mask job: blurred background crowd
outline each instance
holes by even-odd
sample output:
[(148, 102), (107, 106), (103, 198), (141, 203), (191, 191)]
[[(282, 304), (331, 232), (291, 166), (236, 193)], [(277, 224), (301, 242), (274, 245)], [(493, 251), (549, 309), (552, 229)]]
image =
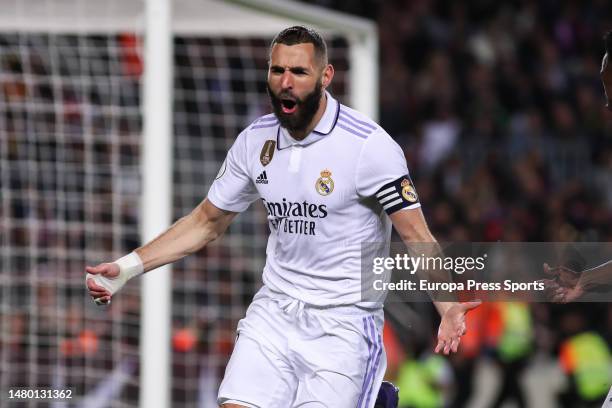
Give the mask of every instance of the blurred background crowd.
[[(577, 241), (612, 242), (612, 112), (606, 110), (599, 72), (604, 51), (603, 35), (612, 28), (612, 8), (609, 2), (549, 1), (369, 1), (318, 0), (316, 4), (377, 20), (380, 38), (380, 123), (404, 149), (431, 230), (439, 241)], [(607, 304), (557, 305), (505, 303), (489, 304), (468, 316), (472, 329), (464, 340), (461, 353), (447, 361), (431, 356), (433, 334), (423, 337), (424, 330), (408, 330), (391, 317), (389, 326), (397, 329), (398, 344), (386, 347), (392, 350), (390, 376), (399, 382), (402, 396), (400, 406), (425, 407), (502, 406), (505, 401), (520, 407), (541, 405), (537, 396), (549, 393), (548, 405), (562, 407), (599, 406), (612, 383), (609, 349), (612, 339), (612, 308)], [(485, 377), (474, 383), (476, 362), (490, 361), (501, 375), (495, 391), (488, 393)], [(565, 375), (565, 381), (552, 387), (537, 380), (543, 377), (553, 381), (555, 371), (533, 371), (533, 367), (543, 361), (555, 362)], [(426, 321), (435, 322), (435, 313), (430, 311)], [(581, 368), (580, 361), (599, 361)], [(597, 390), (588, 387), (596, 383), (605, 384)], [(420, 321), (417, 312), (411, 322)]]
[[(608, 1), (434, 1), (318, 0), (313, 3), (377, 21), (380, 44), (380, 123), (403, 148), (431, 230), (439, 241), (612, 241), (612, 113), (606, 111), (598, 73), (603, 52), (602, 35), (612, 27), (612, 7)], [(141, 64), (137, 39), (130, 35), (77, 37), (37, 35), (0, 36), (0, 168), (2, 200), (0, 215), (2, 272), (0, 276), (0, 389), (22, 385), (73, 385), (80, 395), (105, 395), (115, 406), (136, 401), (139, 317), (138, 283), (133, 283), (114, 301), (110, 312), (94, 309), (86, 298), (82, 280), (83, 264), (113, 259), (138, 246), (138, 209), (141, 114), (139, 109)], [(430, 304), (390, 306), (385, 334), (389, 360), (388, 376), (401, 387), (401, 408), (484, 406), (555, 407), (599, 406), (611, 383), (612, 309), (607, 302), (569, 305), (504, 303), (485, 305), (469, 316), (469, 332), (458, 355), (448, 359), (431, 355), (437, 319)], [(265, 94), (266, 40), (176, 38), (175, 45), (175, 217), (182, 216), (204, 197), (220, 162), (237, 133), (267, 107)], [(212, 406), (218, 380), (233, 346), (235, 326), (258, 285), (265, 245), (265, 213), (257, 204), (250, 215), (241, 216), (224, 241), (178, 264), (175, 269), (173, 323), (173, 373), (175, 406)], [(331, 61), (340, 71), (333, 91), (340, 97), (345, 93), (346, 44), (340, 39), (331, 39)]]
[(457, 2), (424, 0), (406, 1), (320, 1), (316, 3), (377, 20), (380, 39), (380, 123), (404, 147), (410, 168), (428, 213), (428, 220), (439, 240), (570, 241), (611, 241), (611, 236), (612, 116), (604, 107), (604, 95), (598, 73), (604, 51), (603, 34), (612, 28), (612, 9), (608, 2), (548, 1), (487, 1)]

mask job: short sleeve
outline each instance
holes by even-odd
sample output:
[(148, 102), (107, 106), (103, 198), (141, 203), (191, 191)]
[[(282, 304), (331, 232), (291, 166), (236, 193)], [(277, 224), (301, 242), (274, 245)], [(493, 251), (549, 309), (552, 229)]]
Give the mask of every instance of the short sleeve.
[(386, 133), (382, 131), (369, 136), (363, 145), (357, 166), (356, 179), (357, 193), (363, 197), (375, 197), (388, 215), (405, 208), (411, 209), (420, 207), (417, 193), (409, 174), (404, 154), (399, 145)]
[(217, 207), (224, 210), (236, 212), (242, 212), (246, 210), (252, 202), (258, 198), (258, 193), (249, 175), (247, 166), (246, 131), (244, 131), (238, 137), (228, 152), (226, 157), (208, 193), (208, 199)]

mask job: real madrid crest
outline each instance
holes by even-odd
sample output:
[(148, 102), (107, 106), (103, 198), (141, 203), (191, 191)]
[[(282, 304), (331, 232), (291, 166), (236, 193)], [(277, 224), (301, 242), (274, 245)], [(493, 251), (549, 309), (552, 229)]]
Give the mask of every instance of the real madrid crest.
[(402, 189), (402, 195), (404, 198), (406, 200), (413, 203), (417, 201), (418, 197), (414, 188), (411, 184), (411, 183), (408, 179), (404, 179), (401, 183)]
[(332, 172), (326, 169), (320, 172), (321, 177), (316, 180), (315, 187), (317, 192), (322, 195), (326, 196), (332, 193), (334, 189), (334, 182), (331, 176)]
[(274, 155), (275, 149), (276, 141), (272, 140), (267, 140), (264, 144), (261, 151), (260, 156), (260, 161), (264, 167), (265, 166), (267, 165), (271, 162)]

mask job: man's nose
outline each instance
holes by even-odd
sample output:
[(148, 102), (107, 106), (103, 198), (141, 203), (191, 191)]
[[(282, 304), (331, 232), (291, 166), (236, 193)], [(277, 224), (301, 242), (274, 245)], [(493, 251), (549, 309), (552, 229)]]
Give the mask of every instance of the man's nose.
[(281, 79), (281, 85), (282, 89), (292, 89), (293, 87), (293, 81), (291, 73), (289, 71), (285, 71), (282, 76)]

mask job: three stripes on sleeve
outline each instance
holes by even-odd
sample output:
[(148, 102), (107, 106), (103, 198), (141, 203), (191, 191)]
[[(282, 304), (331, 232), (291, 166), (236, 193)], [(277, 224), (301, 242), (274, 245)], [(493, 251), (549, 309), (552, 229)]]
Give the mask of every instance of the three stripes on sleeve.
[(417, 194), (413, 184), (409, 176), (406, 175), (384, 185), (376, 192), (375, 196), (378, 201), (386, 212), (390, 215), (399, 210), (405, 208), (416, 208), (420, 206)]

